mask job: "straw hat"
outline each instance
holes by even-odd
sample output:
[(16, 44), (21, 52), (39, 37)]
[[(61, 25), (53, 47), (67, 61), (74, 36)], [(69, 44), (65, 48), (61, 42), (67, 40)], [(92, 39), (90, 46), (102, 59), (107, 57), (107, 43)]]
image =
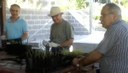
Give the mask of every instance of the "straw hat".
[(50, 11), (49, 17), (50, 16), (54, 16), (58, 14), (63, 14), (63, 13), (60, 9), (59, 7), (52, 7)]

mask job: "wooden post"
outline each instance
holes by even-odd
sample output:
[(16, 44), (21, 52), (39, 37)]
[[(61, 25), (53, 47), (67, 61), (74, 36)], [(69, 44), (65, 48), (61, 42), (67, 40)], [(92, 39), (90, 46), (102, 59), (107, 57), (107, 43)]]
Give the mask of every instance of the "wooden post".
[(6, 0), (0, 0), (0, 35), (4, 34), (3, 33), (4, 27), (6, 16)]

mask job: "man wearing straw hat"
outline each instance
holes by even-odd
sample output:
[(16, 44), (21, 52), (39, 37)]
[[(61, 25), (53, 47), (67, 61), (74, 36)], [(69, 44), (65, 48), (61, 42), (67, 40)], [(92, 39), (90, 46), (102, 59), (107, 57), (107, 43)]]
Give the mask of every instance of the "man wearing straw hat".
[(50, 45), (54, 45), (53, 44), (55, 45), (51, 47), (53, 48), (50, 50), (54, 53), (59, 53), (63, 50), (66, 49), (64, 50), (70, 49), (68, 48), (72, 45), (74, 37), (73, 28), (71, 24), (62, 18), (62, 16), (63, 12), (61, 11), (59, 7), (52, 7), (50, 11), (49, 17), (50, 15), (54, 23), (52, 24), (50, 32), (50, 43), (51, 41)]

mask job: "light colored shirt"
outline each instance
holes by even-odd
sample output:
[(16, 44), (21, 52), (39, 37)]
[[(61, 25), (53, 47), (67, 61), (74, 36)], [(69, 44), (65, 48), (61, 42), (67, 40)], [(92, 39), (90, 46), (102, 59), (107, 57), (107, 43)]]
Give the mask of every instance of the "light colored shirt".
[(97, 50), (103, 54), (104, 55), (101, 61), (100, 60), (100, 65), (101, 73), (128, 73), (128, 25), (125, 21), (121, 20), (120, 20), (114, 24), (108, 29), (107, 30), (105, 34), (104, 38), (97, 47), (97, 49), (95, 50)]
[(5, 27), (5, 31), (7, 34), (7, 39), (14, 39), (21, 38), (22, 35), (26, 32), (28, 32), (27, 25), (26, 21), (24, 19), (20, 18), (16, 21), (14, 22), (12, 22), (10, 18), (6, 21)]

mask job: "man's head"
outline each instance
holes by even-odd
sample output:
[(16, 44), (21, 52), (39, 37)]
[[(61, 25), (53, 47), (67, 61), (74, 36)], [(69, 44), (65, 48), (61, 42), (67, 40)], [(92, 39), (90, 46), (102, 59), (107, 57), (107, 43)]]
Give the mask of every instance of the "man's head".
[(61, 24), (62, 18), (63, 11), (62, 13), (59, 7), (52, 7), (50, 11), (50, 14), (49, 14), (52, 18), (54, 22), (54, 23), (59, 24), (60, 22)]
[(10, 12), (12, 16), (12, 18), (18, 18), (20, 14), (20, 6), (16, 4), (12, 4), (14, 5), (11, 5), (10, 10)]
[(102, 9), (101, 14), (101, 18), (100, 18), (102, 26), (105, 28), (108, 28), (114, 23), (120, 19), (121, 19), (121, 11), (120, 7), (113, 3), (109, 3), (105, 5)]

